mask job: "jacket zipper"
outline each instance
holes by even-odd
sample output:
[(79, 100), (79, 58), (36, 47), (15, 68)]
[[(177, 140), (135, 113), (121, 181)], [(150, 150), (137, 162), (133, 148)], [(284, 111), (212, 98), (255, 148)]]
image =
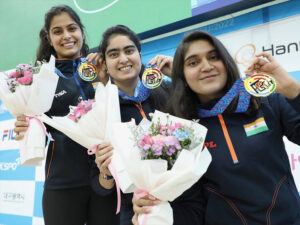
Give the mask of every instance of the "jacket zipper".
[(225, 123), (223, 116), (220, 114), (218, 114), (218, 118), (220, 122), (223, 132), (226, 142), (228, 147), (234, 164), (235, 164), (239, 163), (236, 153), (235, 149), (234, 148), (228, 132), (228, 130)]
[(140, 113), (142, 116), (142, 117), (147, 119), (147, 117), (142, 107), (141, 102), (137, 103), (134, 105), (139, 109)]

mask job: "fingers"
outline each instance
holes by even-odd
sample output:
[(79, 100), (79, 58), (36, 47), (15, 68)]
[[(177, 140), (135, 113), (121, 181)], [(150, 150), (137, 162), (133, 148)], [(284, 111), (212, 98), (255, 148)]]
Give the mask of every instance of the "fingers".
[(161, 202), (160, 200), (151, 195), (148, 195), (141, 198), (138, 198), (135, 196), (134, 195), (132, 201), (133, 205), (133, 209), (135, 213), (142, 214), (147, 214), (151, 212), (151, 208), (148, 207), (153, 206), (160, 204)]
[(273, 56), (270, 54), (266, 52), (262, 52), (258, 54), (255, 55), (258, 57), (264, 57), (270, 62), (274, 61), (275, 60)]
[(162, 55), (158, 55), (154, 57), (154, 58), (149, 61), (149, 64), (153, 66), (156, 65), (157, 68), (161, 70), (164, 66), (169, 65), (173, 62), (173, 58), (169, 56)]
[(134, 225), (138, 225), (138, 215), (139, 214), (135, 213), (132, 219), (132, 224)]
[(108, 142), (104, 142), (100, 144), (99, 144), (97, 149), (96, 152), (96, 156), (95, 161), (98, 167), (101, 172), (106, 174), (107, 175), (111, 175), (110, 170), (109, 172), (108, 166), (111, 162), (111, 158), (113, 154), (113, 146)]
[(97, 65), (99, 58), (101, 57), (99, 53), (90, 53), (90, 55), (89, 53), (87, 57), (86, 55), (86, 58), (89, 63), (93, 63), (94, 60), (94, 64)]
[(19, 115), (21, 116), (17, 116), (16, 120), (17, 118), (17, 121), (26, 121), (26, 116), (24, 115)]
[(249, 74), (255, 72), (260, 72), (262, 67), (269, 62), (262, 58), (258, 58), (260, 57), (264, 55), (259, 54), (257, 55), (259, 57), (254, 59), (251, 64), (245, 71), (246, 74)]
[(23, 139), (24, 138), (24, 134), (22, 133), (20, 133), (14, 132), (18, 135), (15, 136), (15, 140), (18, 141)]
[(14, 132), (18, 135), (15, 136), (15, 140), (20, 140), (24, 138), (24, 134), (27, 130), (29, 125), (27, 121), (26, 122), (26, 117), (25, 115), (21, 115), (16, 118), (17, 120), (15, 122)]

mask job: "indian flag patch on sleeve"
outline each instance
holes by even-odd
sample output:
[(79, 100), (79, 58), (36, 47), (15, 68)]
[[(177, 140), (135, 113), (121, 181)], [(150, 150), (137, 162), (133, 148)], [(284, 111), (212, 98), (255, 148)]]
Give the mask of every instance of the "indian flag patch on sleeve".
[(247, 136), (251, 136), (268, 130), (267, 124), (265, 122), (264, 118), (262, 117), (260, 118), (259, 118), (255, 121), (251, 123), (247, 124), (244, 125), (244, 128)]

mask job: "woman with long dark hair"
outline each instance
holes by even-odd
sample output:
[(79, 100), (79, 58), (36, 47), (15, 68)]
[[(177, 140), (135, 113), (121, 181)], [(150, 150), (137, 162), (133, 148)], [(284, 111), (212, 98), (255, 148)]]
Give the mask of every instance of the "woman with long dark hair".
[[(198, 183), (200, 186), (198, 191), (202, 196), (201, 206), (202, 210), (201, 224), (211, 225), (236, 224), (249, 224), (253, 225), (266, 224), (300, 224), (300, 198), (292, 174), (283, 140), (284, 135), (291, 141), (300, 145), (300, 84), (283, 69), (269, 53), (260, 53), (245, 73), (249, 74), (255, 72), (268, 74), (276, 80), (276, 92), (266, 97), (255, 97), (246, 92), (244, 86), (244, 80), (240, 78), (235, 62), (221, 42), (215, 37), (205, 32), (196, 31), (187, 35), (181, 42), (176, 51), (173, 63), (172, 82), (172, 89), (170, 101), (170, 112), (176, 116), (188, 119), (200, 119), (199, 123), (208, 128), (205, 145), (209, 149), (212, 156), (212, 161), (207, 171)], [(145, 213), (140, 206), (154, 204), (150, 199), (147, 203), (134, 199), (135, 213)], [(268, 85), (274, 85), (272, 80)]]
[[(163, 81), (161, 85), (157, 88), (152, 90), (147, 89), (141, 82), (141, 76), (144, 71), (144, 67), (141, 61), (141, 45), (137, 36), (134, 32), (127, 27), (122, 25), (117, 25), (106, 30), (103, 34), (102, 41), (99, 47), (99, 51), (103, 58), (103, 62), (107, 71), (114, 83), (118, 86), (119, 94), (121, 117), (122, 122), (127, 122), (134, 118), (137, 125), (144, 118), (150, 119), (149, 114), (156, 109), (164, 111), (168, 100), (170, 83)], [(200, 211), (195, 202), (198, 201), (197, 196), (196, 187), (193, 187), (171, 203), (172, 208), (176, 213), (175, 224), (197, 224)], [(111, 161), (113, 147), (108, 143), (103, 143), (98, 146), (96, 157), (96, 161), (100, 170), (100, 185), (102, 190), (108, 193), (115, 192), (113, 177), (109, 171), (108, 166)], [(128, 225), (132, 224), (131, 220), (133, 215), (132, 200), (132, 194), (122, 194), (122, 202), (120, 214), (120, 225)], [(157, 66), (165, 74), (170, 75), (170, 70), (172, 63), (172, 58), (164, 56), (157, 56), (150, 62)]]
[[(46, 225), (114, 225), (118, 224), (118, 219), (114, 212), (116, 207), (116, 194), (108, 195), (104, 197), (95, 192), (99, 186), (98, 179), (93, 174), (99, 170), (94, 162), (94, 158), (90, 158), (87, 153), (86, 149), (73, 141), (61, 132), (48, 126), (47, 129), (55, 141), (51, 141), (48, 147), (45, 169), (45, 180), (43, 196), (43, 212), (44, 220)], [(48, 61), (51, 55), (56, 56), (56, 67), (59, 78), (52, 106), (46, 114), (49, 116), (66, 116), (69, 112), (69, 105), (76, 105), (82, 100), (94, 99), (94, 89), (92, 83), (81, 79), (78, 73), (78, 68), (81, 63), (85, 61), (85, 57), (88, 52), (88, 47), (86, 43), (84, 32), (84, 27), (79, 17), (73, 9), (65, 5), (59, 5), (51, 8), (45, 15), (45, 22), (43, 27), (40, 32), (40, 44), (37, 53), (37, 60), (42, 61)], [(17, 118), (15, 130), (17, 134), (26, 130), (28, 125), (25, 116), (21, 116)], [(16, 140), (22, 139), (24, 135), (17, 135)]]

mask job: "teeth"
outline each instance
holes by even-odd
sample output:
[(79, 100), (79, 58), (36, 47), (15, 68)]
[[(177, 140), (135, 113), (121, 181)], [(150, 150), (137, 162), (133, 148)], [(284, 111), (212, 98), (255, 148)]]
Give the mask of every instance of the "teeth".
[(128, 66), (120, 68), (120, 71), (130, 70), (131, 68), (131, 66)]
[(74, 46), (72, 45), (75, 43), (72, 42), (70, 43), (63, 44), (64, 47)]

